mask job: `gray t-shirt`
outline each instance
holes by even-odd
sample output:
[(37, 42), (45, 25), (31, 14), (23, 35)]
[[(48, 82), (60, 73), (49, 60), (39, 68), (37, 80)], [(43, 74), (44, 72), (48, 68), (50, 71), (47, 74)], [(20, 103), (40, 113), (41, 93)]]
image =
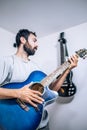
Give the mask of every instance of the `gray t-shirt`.
[(11, 55), (13, 56), (5, 56), (2, 58), (0, 58), (0, 69), (1, 67), (0, 72), (0, 85), (3, 84), (11, 82), (21, 82), (26, 80), (32, 71), (37, 70), (39, 70), (38, 66), (33, 62), (31, 60), (27, 61), (25, 61), (21, 58), (15, 55)]

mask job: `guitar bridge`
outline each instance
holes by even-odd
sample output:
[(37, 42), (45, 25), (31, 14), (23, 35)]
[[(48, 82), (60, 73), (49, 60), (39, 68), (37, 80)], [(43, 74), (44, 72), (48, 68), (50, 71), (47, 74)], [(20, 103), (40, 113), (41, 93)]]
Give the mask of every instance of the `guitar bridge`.
[(20, 107), (26, 111), (29, 111), (29, 108), (24, 102), (17, 98), (17, 100), (16, 100)]

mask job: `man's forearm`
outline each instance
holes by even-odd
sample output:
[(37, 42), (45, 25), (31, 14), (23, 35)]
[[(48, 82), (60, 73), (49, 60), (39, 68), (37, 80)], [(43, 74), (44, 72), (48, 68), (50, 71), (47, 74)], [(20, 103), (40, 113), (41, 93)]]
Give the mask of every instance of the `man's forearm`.
[(17, 98), (17, 90), (16, 89), (12, 89), (0, 88), (0, 99), (6, 99)]
[(70, 71), (70, 69), (67, 69), (59, 78), (55, 80), (56, 81), (52, 83), (49, 87), (51, 89), (57, 91), (60, 89), (66, 78)]

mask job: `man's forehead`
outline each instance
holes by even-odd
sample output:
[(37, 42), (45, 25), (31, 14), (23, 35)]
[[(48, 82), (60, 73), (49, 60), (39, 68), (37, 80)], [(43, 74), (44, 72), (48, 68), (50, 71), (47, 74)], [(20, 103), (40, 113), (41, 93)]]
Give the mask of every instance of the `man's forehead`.
[(29, 37), (36, 38), (36, 36), (35, 35), (31, 33), (29, 36)]
[(29, 37), (30, 38), (37, 40), (37, 38), (34, 34), (30, 34)]

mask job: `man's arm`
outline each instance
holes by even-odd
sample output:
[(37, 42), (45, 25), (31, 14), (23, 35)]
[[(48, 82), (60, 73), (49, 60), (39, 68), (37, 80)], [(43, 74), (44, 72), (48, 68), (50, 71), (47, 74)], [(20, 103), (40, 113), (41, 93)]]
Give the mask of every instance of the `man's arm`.
[(51, 89), (57, 91), (60, 89), (65, 80), (65, 79), (69, 73), (71, 69), (75, 68), (77, 65), (78, 61), (78, 57), (75, 55), (73, 56), (69, 59), (70, 65), (68, 69), (55, 81), (48, 87)]
[(41, 97), (41, 93), (38, 91), (31, 90), (29, 87), (31, 84), (32, 83), (28, 84), (21, 88), (17, 89), (12, 89), (4, 88), (0, 88), (0, 99), (4, 100), (2, 99), (8, 99), (17, 98), (25, 102), (30, 104), (35, 107), (37, 107), (37, 104), (40, 103), (40, 104), (44, 101)]

